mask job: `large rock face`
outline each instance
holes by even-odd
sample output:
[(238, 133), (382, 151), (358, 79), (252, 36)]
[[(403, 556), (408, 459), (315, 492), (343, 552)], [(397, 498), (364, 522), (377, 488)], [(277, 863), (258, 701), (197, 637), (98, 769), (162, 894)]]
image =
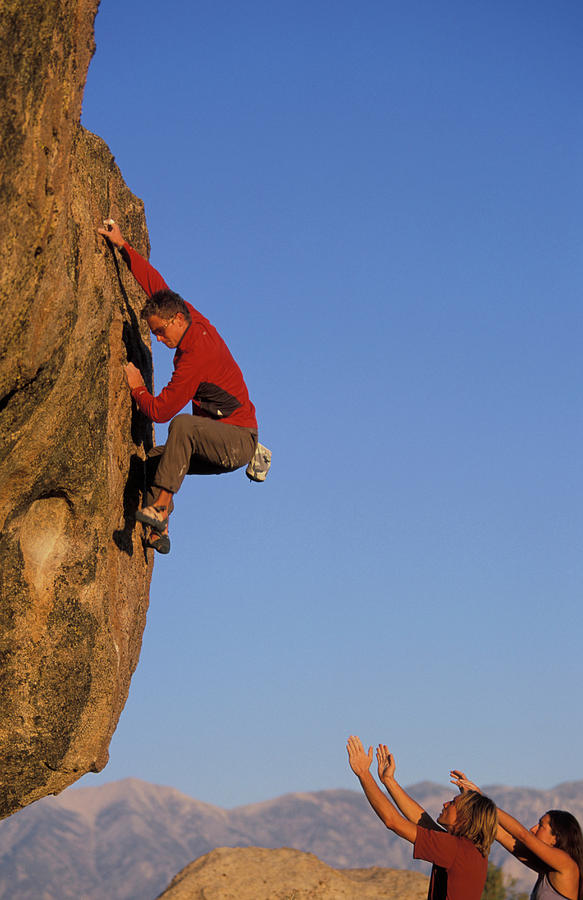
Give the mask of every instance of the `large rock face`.
[(1, 41), (0, 125), (3, 151), (1, 196), (0, 277), (0, 765), (2, 772), (1, 817), (46, 794), (57, 792), (89, 770), (100, 770), (107, 762), (109, 742), (126, 699), (131, 675), (137, 664), (147, 606), (151, 565), (131, 524), (139, 496), (142, 456), (151, 443), (151, 426), (133, 412), (121, 365), (129, 358), (151, 376), (148, 334), (138, 322), (139, 292), (95, 230), (109, 211), (120, 218), (129, 241), (146, 254), (148, 242), (142, 203), (128, 191), (105, 143), (79, 126), (84, 83), (93, 48), (93, 23), (99, 0), (0, 0)]
[(314, 855), (287, 848), (273, 849), (247, 847), (243, 848), (218, 848), (190, 864), (175, 877), (168, 888), (160, 895), (159, 900), (262, 900), (359, 900), (426, 900), (429, 878), (418, 873), (385, 869), (335, 870), (323, 863)]

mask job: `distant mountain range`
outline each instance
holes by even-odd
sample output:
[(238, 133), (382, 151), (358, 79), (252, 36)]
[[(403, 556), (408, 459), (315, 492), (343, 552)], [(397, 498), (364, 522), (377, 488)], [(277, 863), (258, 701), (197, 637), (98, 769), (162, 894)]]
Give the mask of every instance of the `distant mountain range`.
[[(428, 872), (426, 864), (413, 862), (410, 845), (385, 831), (359, 791), (339, 790), (289, 794), (269, 801), (226, 810), (193, 799), (175, 790), (131, 778), (92, 788), (70, 789), (57, 797), (46, 798), (0, 822), (0, 900), (154, 900), (184, 866), (216, 847), (287, 847), (314, 853), (320, 860), (336, 868), (392, 867)], [(548, 808), (567, 808), (583, 823), (583, 781), (562, 784), (548, 791), (497, 786), (483, 788), (492, 798), (526, 824), (534, 824)], [(423, 781), (407, 789), (432, 815), (437, 815), (444, 800), (452, 796), (452, 788)], [(509, 873), (520, 876), (521, 885), (528, 888), (534, 880), (529, 873), (496, 845), (491, 858)]]

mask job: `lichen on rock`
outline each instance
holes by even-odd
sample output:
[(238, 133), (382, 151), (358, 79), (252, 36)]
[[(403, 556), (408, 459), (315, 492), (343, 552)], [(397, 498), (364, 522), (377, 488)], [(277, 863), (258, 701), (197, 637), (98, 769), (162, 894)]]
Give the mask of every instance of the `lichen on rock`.
[(105, 142), (80, 126), (81, 101), (88, 67), (94, 47), (93, 24), (99, 0), (48, 0), (24, 5), (21, 0), (0, 0), (0, 38), (4, 51), (0, 65), (0, 130), (3, 148), (0, 193), (1, 214), (0, 333), (0, 759), (3, 775), (0, 818), (46, 794), (58, 792), (88, 771), (99, 771), (107, 761), (109, 743), (128, 693), (131, 676), (137, 664), (147, 609), (151, 562), (132, 526), (143, 478), (142, 459), (152, 443), (152, 427), (132, 406), (122, 367), (129, 358), (152, 380), (148, 330), (139, 320), (140, 293), (95, 229), (108, 214), (118, 215), (131, 242), (146, 256), (149, 248), (143, 203), (130, 193)]

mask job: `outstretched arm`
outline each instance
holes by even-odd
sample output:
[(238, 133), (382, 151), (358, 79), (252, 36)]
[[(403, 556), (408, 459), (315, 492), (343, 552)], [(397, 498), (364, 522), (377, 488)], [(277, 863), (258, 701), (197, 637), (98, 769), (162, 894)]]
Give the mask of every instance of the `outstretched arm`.
[[(540, 869), (540, 865), (536, 865), (537, 860), (545, 867), (553, 870), (565, 876), (576, 875), (578, 881), (578, 868), (573, 858), (566, 852), (541, 840), (512, 816), (499, 808), (498, 817), (500, 825), (514, 840), (518, 850), (521, 846), (525, 848), (530, 858), (534, 858), (534, 864), (531, 863), (531, 868)], [(529, 865), (528, 860), (523, 860)]]
[(394, 757), (388, 750), (386, 745), (379, 744), (376, 751), (379, 779), (403, 815), (411, 822), (430, 829), (441, 830), (437, 824), (428, 814), (424, 808), (411, 797), (398, 783), (395, 778), (396, 763)]
[(149, 297), (159, 290), (167, 290), (168, 286), (163, 278), (157, 270), (135, 250), (130, 246), (124, 238), (119, 227), (112, 218), (105, 219), (102, 227), (96, 230), (120, 251), (134, 277)]
[(382, 792), (376, 783), (370, 771), (373, 755), (372, 745), (366, 753), (360, 739), (355, 736), (350, 736), (347, 743), (347, 748), (350, 766), (359, 779), (364, 792), (371, 806), (386, 827), (412, 843), (415, 843), (417, 836), (417, 826), (401, 815)]

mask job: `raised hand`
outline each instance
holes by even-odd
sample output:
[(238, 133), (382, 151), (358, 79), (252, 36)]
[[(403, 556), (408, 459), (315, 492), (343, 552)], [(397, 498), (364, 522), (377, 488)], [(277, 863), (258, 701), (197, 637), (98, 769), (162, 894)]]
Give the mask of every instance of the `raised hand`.
[(347, 743), (347, 748), (350, 767), (355, 774), (359, 777), (366, 775), (370, 768), (373, 758), (373, 749), (370, 745), (368, 753), (366, 753), (359, 737), (355, 736), (349, 736)]
[(468, 791), (475, 791), (481, 794), (480, 788), (468, 779), (464, 772), (458, 770), (450, 770), (450, 777), (451, 783), (457, 786), (461, 793)]
[(378, 768), (378, 772), (379, 778), (383, 783), (394, 776), (396, 765), (394, 757), (388, 750), (386, 745), (379, 744), (376, 753)]
[(113, 244), (118, 247), (122, 247), (125, 242), (119, 227), (112, 218), (104, 219), (103, 226), (97, 229), (98, 233), (105, 237)]

